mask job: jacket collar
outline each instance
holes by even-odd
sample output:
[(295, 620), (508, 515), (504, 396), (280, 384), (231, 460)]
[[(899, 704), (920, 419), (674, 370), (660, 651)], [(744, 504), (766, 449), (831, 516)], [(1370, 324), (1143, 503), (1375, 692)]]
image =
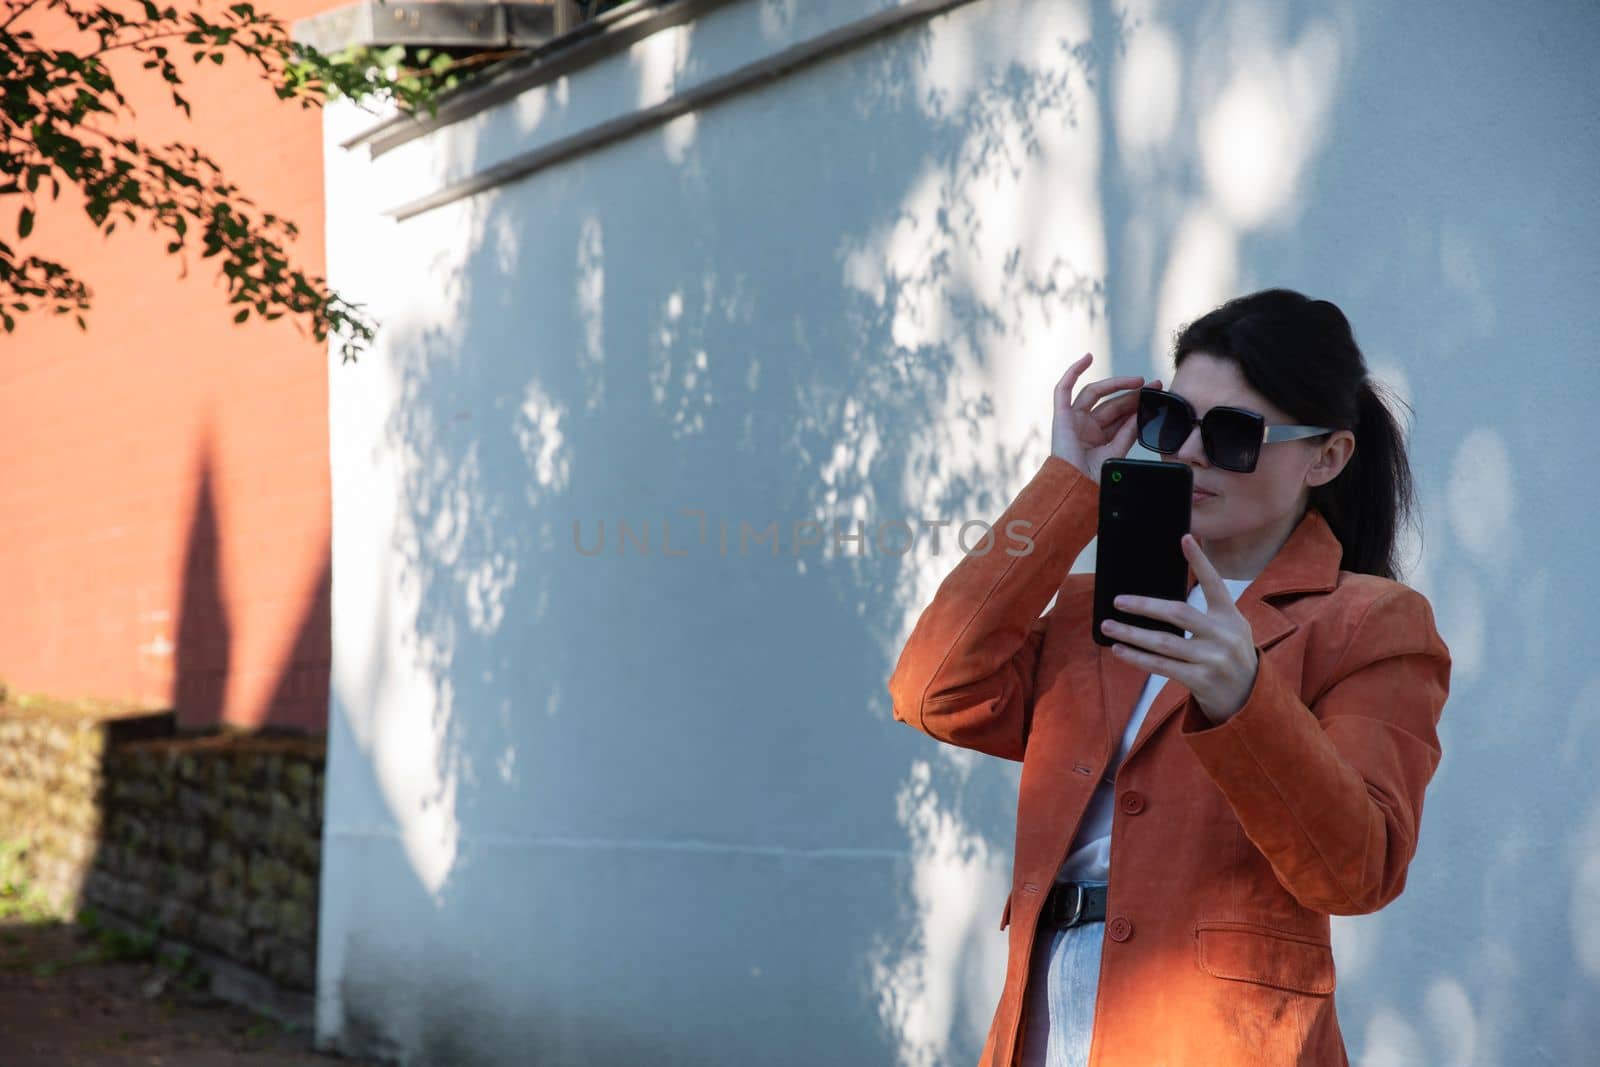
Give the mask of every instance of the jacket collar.
[[(1261, 652), (1294, 632), (1299, 626), (1269, 600), (1299, 594), (1331, 591), (1337, 584), (1344, 549), (1320, 512), (1309, 507), (1283, 545), (1263, 570), (1238, 597), (1235, 605), (1249, 623), (1256, 648)], [(1103, 709), (1110, 739), (1119, 738), (1147, 677), (1146, 672), (1112, 654), (1107, 646), (1099, 649), (1101, 679), (1104, 696)], [(1127, 757), (1168, 717), (1184, 703), (1189, 691), (1176, 681), (1168, 681), (1156, 698)], [(1190, 567), (1186, 586), (1190, 593), (1198, 579)]]
[[(1328, 592), (1336, 587), (1344, 548), (1319, 510), (1309, 507), (1288, 538), (1264, 569), (1238, 597), (1237, 607), (1250, 623), (1256, 646), (1262, 650), (1298, 627), (1267, 600), (1273, 598), (1312, 592)], [(1189, 568), (1186, 589), (1191, 592), (1197, 580), (1194, 570)]]

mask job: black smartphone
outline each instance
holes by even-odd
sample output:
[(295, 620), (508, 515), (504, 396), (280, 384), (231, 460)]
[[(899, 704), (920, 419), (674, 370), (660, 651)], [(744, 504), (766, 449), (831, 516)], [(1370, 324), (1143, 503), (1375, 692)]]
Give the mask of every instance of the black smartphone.
[(1183, 636), (1182, 626), (1113, 608), (1116, 596), (1130, 594), (1183, 601), (1188, 595), (1188, 565), (1180, 540), (1189, 530), (1191, 515), (1192, 471), (1187, 465), (1173, 462), (1113, 459), (1103, 462), (1100, 473), (1098, 531), (1094, 593), (1093, 636), (1096, 642), (1107, 647), (1117, 642), (1101, 632), (1101, 623), (1109, 619)]

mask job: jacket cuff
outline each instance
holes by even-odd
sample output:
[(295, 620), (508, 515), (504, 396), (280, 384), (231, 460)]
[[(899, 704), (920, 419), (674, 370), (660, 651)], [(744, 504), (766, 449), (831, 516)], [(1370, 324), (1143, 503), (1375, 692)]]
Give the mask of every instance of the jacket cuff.
[(1251, 837), (1270, 854), (1302, 848), (1307, 839), (1316, 839), (1331, 808), (1361, 783), (1346, 766), (1319, 721), (1266, 655), (1261, 655), (1253, 688), (1239, 711), (1222, 723), (1211, 723), (1192, 696), (1188, 698), (1180, 730), (1199, 762), (1223, 793)]
[[(1192, 695), (1187, 699), (1180, 729), (1196, 756), (1215, 779), (1237, 775), (1242, 769), (1252, 773), (1283, 771), (1293, 774), (1299, 765), (1272, 766), (1275, 753), (1290, 756), (1308, 741), (1319, 746), (1326, 743), (1319, 725), (1265, 655), (1258, 654), (1257, 673), (1251, 690), (1239, 711), (1219, 724), (1208, 718)], [(1290, 741), (1298, 733), (1299, 741)]]

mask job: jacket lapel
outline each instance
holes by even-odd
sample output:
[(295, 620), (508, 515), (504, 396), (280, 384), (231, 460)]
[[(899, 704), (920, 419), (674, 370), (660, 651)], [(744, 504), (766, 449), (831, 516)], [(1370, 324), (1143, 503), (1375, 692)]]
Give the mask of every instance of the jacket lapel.
[[(1336, 587), (1343, 547), (1319, 511), (1310, 507), (1270, 563), (1242, 593), (1235, 605), (1249, 623), (1257, 651), (1263, 653), (1299, 627), (1269, 601), (1275, 597), (1312, 592), (1327, 592)], [(1109, 647), (1100, 646), (1099, 653), (1103, 703), (1111, 746), (1120, 738), (1149, 674), (1112, 654)], [(1163, 722), (1184, 705), (1190, 691), (1176, 680), (1168, 680), (1156, 696), (1125, 759), (1130, 759)], [(1187, 592), (1191, 592), (1197, 580), (1192, 568), (1188, 572)]]

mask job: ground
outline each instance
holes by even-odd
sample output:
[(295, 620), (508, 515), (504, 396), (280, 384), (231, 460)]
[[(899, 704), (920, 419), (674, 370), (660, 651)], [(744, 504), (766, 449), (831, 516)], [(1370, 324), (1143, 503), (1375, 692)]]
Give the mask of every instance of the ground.
[(367, 1062), (315, 1054), (309, 1033), (201, 994), (198, 973), (171, 958), (157, 959), (141, 941), (88, 923), (67, 922), (14, 908), (0, 907), (0, 1046), (4, 1067), (147, 1067), (374, 1067)]

